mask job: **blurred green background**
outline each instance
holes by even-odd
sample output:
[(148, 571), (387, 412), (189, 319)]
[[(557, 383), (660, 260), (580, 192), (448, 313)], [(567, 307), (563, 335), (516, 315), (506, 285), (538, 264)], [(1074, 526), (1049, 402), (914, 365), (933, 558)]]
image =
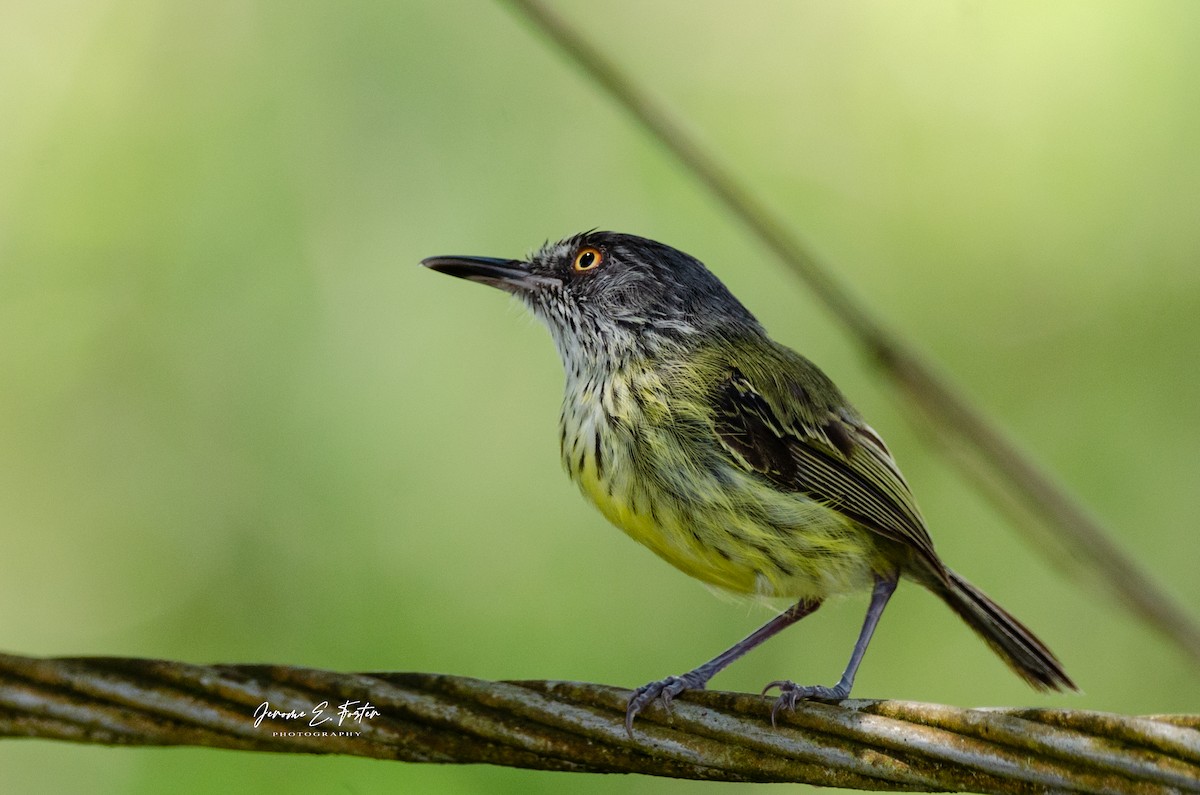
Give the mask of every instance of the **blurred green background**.
[[(609, 527), (559, 471), (556, 430), (562, 375), (547, 334), (501, 294), (418, 269), (421, 257), (452, 252), (516, 257), (546, 240), (596, 226), (653, 236), (703, 258), (778, 337), (820, 362), (888, 438), (915, 488), (944, 557), (1038, 631), (1059, 654), (1086, 694), (1044, 698), (1025, 688), (942, 604), (909, 585), (894, 600), (861, 671), (855, 694), (974, 705), (1039, 704), (1140, 713), (1200, 710), (1197, 669), (1155, 634), (1038, 554), (924, 444), (891, 391), (822, 308), (681, 170), (502, 5), (485, 2), (332, 3), (7, 0), (0, 14), (0, 648), (14, 653), (146, 655), (202, 662), (273, 661), (348, 670), (423, 670), (496, 678), (569, 678), (632, 686), (692, 667), (766, 619), (764, 609), (715, 597)], [(561, 0), (554, 5), (689, 121), (886, 321), (909, 336), (1119, 532), (1122, 543), (1195, 613), (1200, 602), (1195, 506), (1200, 465), (1200, 146), (1200, 6), (1193, 3), (724, 3)], [(173, 749), (130, 750), (11, 740), (0, 744), (0, 768), (11, 792), (605, 792), (682, 792), (713, 784)], [(865, 595), (840, 600), (719, 676), (715, 687), (750, 691), (779, 676), (831, 683), (841, 671), (867, 604)]]

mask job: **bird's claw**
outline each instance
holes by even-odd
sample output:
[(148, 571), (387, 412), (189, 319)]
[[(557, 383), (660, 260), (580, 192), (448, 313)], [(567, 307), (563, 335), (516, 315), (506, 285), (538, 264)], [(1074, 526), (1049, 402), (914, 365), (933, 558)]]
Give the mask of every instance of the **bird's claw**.
[(800, 686), (789, 680), (775, 680), (765, 686), (761, 694), (765, 695), (773, 688), (779, 688), (780, 694), (771, 708), (771, 717), (772, 727), (776, 726), (777, 715), (783, 710), (794, 712), (797, 703), (804, 700), (816, 699), (825, 700), (842, 700), (848, 696), (848, 688), (842, 688), (840, 684), (834, 687), (816, 685), (812, 686)]
[(706, 682), (687, 674), (679, 676), (669, 676), (661, 680), (649, 683), (638, 688), (630, 698), (627, 707), (625, 725), (628, 734), (632, 738), (632, 727), (635, 717), (647, 706), (657, 699), (661, 699), (664, 708), (669, 715), (673, 698), (686, 691), (704, 689)]

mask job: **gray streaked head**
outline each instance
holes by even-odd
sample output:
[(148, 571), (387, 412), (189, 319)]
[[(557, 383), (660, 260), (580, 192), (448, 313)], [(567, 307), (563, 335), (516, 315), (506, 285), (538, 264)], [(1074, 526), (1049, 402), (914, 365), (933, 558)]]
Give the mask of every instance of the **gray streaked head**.
[(504, 260), (476, 257), (431, 257), (421, 263), (435, 270), (498, 287), (519, 296), (550, 328), (565, 359), (573, 349), (601, 346), (610, 352), (614, 345), (631, 344), (649, 348), (665, 344), (686, 344), (689, 338), (706, 335), (737, 336), (763, 333), (756, 319), (700, 261), (670, 246), (633, 235), (593, 230), (544, 246), (526, 260)]

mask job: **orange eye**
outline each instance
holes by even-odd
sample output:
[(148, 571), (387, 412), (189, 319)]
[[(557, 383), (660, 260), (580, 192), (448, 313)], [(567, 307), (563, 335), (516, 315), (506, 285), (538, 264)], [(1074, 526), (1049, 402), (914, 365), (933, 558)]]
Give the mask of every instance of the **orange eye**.
[(584, 272), (594, 269), (602, 263), (604, 258), (602, 253), (598, 249), (591, 247), (585, 247), (578, 252), (573, 263), (573, 269), (577, 272)]

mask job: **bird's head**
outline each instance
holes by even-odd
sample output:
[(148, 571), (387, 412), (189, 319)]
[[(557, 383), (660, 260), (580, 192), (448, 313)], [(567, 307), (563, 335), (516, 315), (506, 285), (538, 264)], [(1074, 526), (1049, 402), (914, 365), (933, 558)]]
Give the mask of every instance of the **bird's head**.
[(516, 295), (549, 327), (565, 359), (572, 353), (612, 352), (614, 346), (648, 347), (686, 343), (713, 334), (732, 336), (762, 332), (757, 321), (700, 261), (667, 245), (628, 234), (594, 231), (546, 244), (526, 260), (510, 260), (479, 257), (441, 256), (424, 259), (422, 264), (436, 271), (494, 286)]

